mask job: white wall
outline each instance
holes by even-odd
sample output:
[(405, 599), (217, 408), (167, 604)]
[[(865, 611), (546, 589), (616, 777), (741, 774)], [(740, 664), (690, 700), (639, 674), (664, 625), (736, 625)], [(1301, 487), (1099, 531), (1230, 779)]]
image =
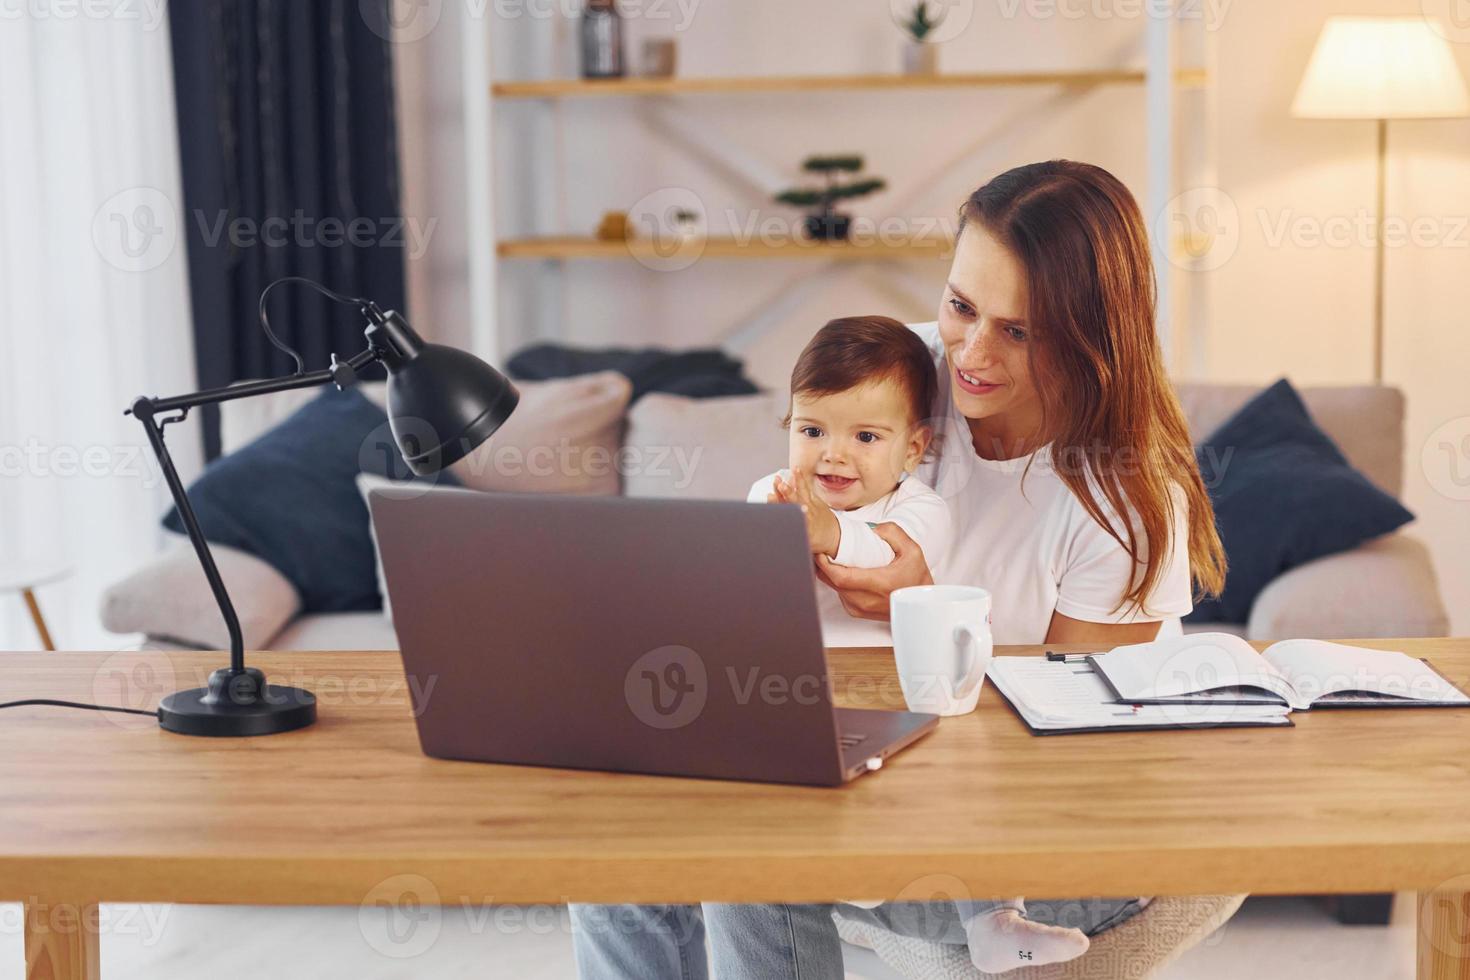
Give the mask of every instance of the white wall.
[[(1313, 242), (1309, 235), (1366, 217), (1374, 198), (1373, 124), (1292, 120), (1288, 107), (1322, 22), (1330, 13), (1419, 14), (1420, 0), (1290, 0), (1213, 0), (1190, 6), (1214, 32), (1218, 54), (1217, 182), (1240, 216), (1224, 243), (1234, 251), (1204, 278), (1210, 334), (1176, 359), (1192, 378), (1265, 383), (1285, 374), (1300, 384), (1361, 383), (1371, 376), (1372, 242), (1368, 232), (1344, 246)], [(691, 125), (768, 169), (767, 190), (795, 177), (798, 159), (810, 152), (857, 150), (893, 188), (856, 205), (858, 215), (948, 218), (968, 191), (994, 173), (1021, 162), (1067, 155), (1109, 167), (1146, 199), (1142, 88), (1109, 88), (1067, 102), (1040, 90), (720, 96), (681, 100)], [(1393, 123), (1390, 139), (1389, 215), (1430, 220), (1439, 241), (1390, 248), (1387, 277), (1387, 378), (1409, 394), (1406, 503), (1421, 517), (1414, 532), (1430, 542), (1458, 634), (1470, 629), (1470, 406), (1465, 374), (1470, 365), (1470, 232), (1456, 224), (1470, 214), (1470, 121)], [(503, 101), (497, 105), (497, 220), (501, 236), (591, 232), (603, 210), (626, 209), (661, 189), (688, 188), (704, 203), (714, 235), (727, 232), (724, 213), (796, 216), (686, 155), (651, 127), (649, 104), (635, 100), (573, 100), (555, 108)], [(505, 349), (539, 335), (590, 344), (708, 344), (782, 286), (811, 276), (818, 263), (703, 261), (680, 273), (656, 272), (632, 263), (500, 263), (500, 310)], [(682, 73), (694, 75), (887, 71), (896, 67), (901, 39), (882, 0), (702, 1), (682, 31), (675, 20), (629, 19), (630, 52), (644, 35), (672, 34), (678, 38)], [(413, 305), (422, 324), (449, 340), (467, 342), (458, 41), (466, 7), (450, 2), (439, 27), (401, 49), (401, 69), (422, 84), (405, 87), (404, 136), (420, 168), (406, 175), (421, 217), (439, 220), (427, 257), (412, 273)], [(945, 70), (1141, 66), (1141, 22), (1125, 0), (975, 2), (971, 23), (941, 54)], [(779, 327), (747, 353), (752, 373), (765, 384), (782, 385), (795, 353), (817, 325), (833, 315), (862, 311), (914, 317), (932, 316), (944, 264), (915, 262), (911, 282), (895, 293), (884, 276), (857, 266), (779, 313)], [(520, 79), (573, 73), (572, 25), (523, 15), (492, 22), (496, 76)], [(1201, 111), (1199, 95), (1183, 94), (1185, 116)], [(1470, 43), (1458, 43), (1456, 54), (1470, 76)], [(956, 157), (959, 165), (938, 180), (924, 177)]]
[[(1419, 0), (1292, 0), (1290, 18), (1264, 0), (1236, 0), (1219, 36), (1219, 183), (1238, 208), (1241, 222), (1233, 256), (1212, 275), (1207, 377), (1221, 380), (1267, 382), (1284, 375), (1296, 382), (1353, 384), (1371, 380), (1371, 352), (1376, 128), (1372, 122), (1291, 119), (1288, 108), (1321, 26), (1329, 14), (1419, 15)], [(1412, 531), (1430, 544), (1457, 635), (1470, 633), (1470, 428), (1470, 226), (1470, 120), (1394, 122), (1390, 124), (1387, 217), (1424, 230), (1420, 244), (1388, 237), (1385, 302), (1386, 381), (1404, 389), (1408, 398), (1405, 504), (1420, 517)], [(1462, 72), (1470, 78), (1470, 44), (1454, 44)], [(1456, 32), (1470, 43), (1470, 30)]]

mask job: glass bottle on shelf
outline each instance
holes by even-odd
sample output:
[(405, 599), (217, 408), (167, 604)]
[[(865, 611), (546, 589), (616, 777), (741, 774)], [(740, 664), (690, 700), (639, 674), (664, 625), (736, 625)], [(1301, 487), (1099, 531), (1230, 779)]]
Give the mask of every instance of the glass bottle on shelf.
[(623, 77), (625, 73), (623, 23), (614, 0), (586, 0), (581, 23), (581, 56), (583, 77), (591, 79)]

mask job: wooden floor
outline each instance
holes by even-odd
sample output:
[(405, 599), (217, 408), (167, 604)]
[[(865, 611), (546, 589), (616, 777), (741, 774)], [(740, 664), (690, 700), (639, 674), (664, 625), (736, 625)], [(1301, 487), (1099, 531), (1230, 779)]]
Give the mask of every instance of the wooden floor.
[[(575, 977), (570, 935), (564, 911), (557, 908), (444, 909), (440, 919), (422, 919), (420, 936), (430, 942), (391, 943), (382, 929), (360, 922), (357, 908), (268, 909), (207, 906), (117, 906), (104, 907), (107, 918), (102, 945), (105, 976), (127, 980), (255, 980), (263, 975), (288, 980), (395, 980), (406, 977), (433, 977), (437, 980), (560, 980)], [(1413, 898), (1404, 894), (1396, 904), (1394, 924), (1388, 927), (1347, 927), (1338, 925), (1315, 904), (1302, 899), (1264, 898), (1250, 900), (1229, 924), (1167, 971), (1161, 980), (1230, 980), (1251, 976), (1277, 976), (1305, 980), (1409, 980), (1413, 975)], [(18, 905), (0, 905), (0, 980), (21, 980), (22, 968)], [(848, 980), (894, 980), (894, 976), (868, 952), (848, 950)]]

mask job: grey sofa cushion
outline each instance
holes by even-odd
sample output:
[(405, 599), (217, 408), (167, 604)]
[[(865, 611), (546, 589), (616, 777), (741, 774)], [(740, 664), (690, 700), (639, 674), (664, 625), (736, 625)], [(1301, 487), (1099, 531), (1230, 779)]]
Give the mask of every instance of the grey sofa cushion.
[(626, 466), (623, 491), (629, 497), (680, 497), (744, 501), (754, 481), (786, 465), (788, 434), (779, 424), (787, 409), (788, 397), (785, 392), (769, 392), (756, 395), (701, 399), (654, 393), (644, 397), (630, 408), (624, 449)]
[[(102, 598), (100, 616), (103, 628), (119, 634), (139, 633), (168, 639), (200, 649), (229, 649), (228, 631), (191, 544), (181, 537), (177, 539), (165, 553), (107, 589)], [(211, 544), (211, 552), (235, 608), (246, 649), (264, 647), (299, 611), (302, 601), (290, 582), (277, 570), (259, 558), (225, 545)]]

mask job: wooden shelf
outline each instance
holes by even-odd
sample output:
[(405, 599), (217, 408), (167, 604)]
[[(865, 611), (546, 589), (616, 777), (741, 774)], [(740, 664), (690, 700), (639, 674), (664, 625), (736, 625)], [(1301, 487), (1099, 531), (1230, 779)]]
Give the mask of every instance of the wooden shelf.
[[(911, 76), (887, 74), (664, 78), (633, 77), (604, 80), (566, 79), (493, 83), (491, 90), (496, 98), (545, 99), (592, 97), (812, 91), (1038, 86), (1091, 86), (1109, 84), (1143, 84), (1147, 76), (1142, 69), (1119, 69), (1111, 70), (999, 72)], [(1176, 85), (1197, 86), (1206, 82), (1206, 71), (1192, 68), (1176, 71)]]
[[(861, 240), (854, 242), (815, 242), (803, 239), (774, 241), (742, 241), (732, 238), (708, 238), (703, 241), (703, 250), (696, 253), (699, 241), (691, 241), (686, 247), (699, 258), (738, 259), (777, 259), (810, 258), (829, 260), (891, 260), (940, 258), (950, 255), (954, 244), (947, 236), (898, 241)], [(675, 260), (682, 256), (670, 246), (655, 247), (655, 243), (647, 239), (603, 240), (590, 237), (562, 236), (502, 240), (496, 249), (501, 258), (555, 260), (637, 260), (651, 262)]]

